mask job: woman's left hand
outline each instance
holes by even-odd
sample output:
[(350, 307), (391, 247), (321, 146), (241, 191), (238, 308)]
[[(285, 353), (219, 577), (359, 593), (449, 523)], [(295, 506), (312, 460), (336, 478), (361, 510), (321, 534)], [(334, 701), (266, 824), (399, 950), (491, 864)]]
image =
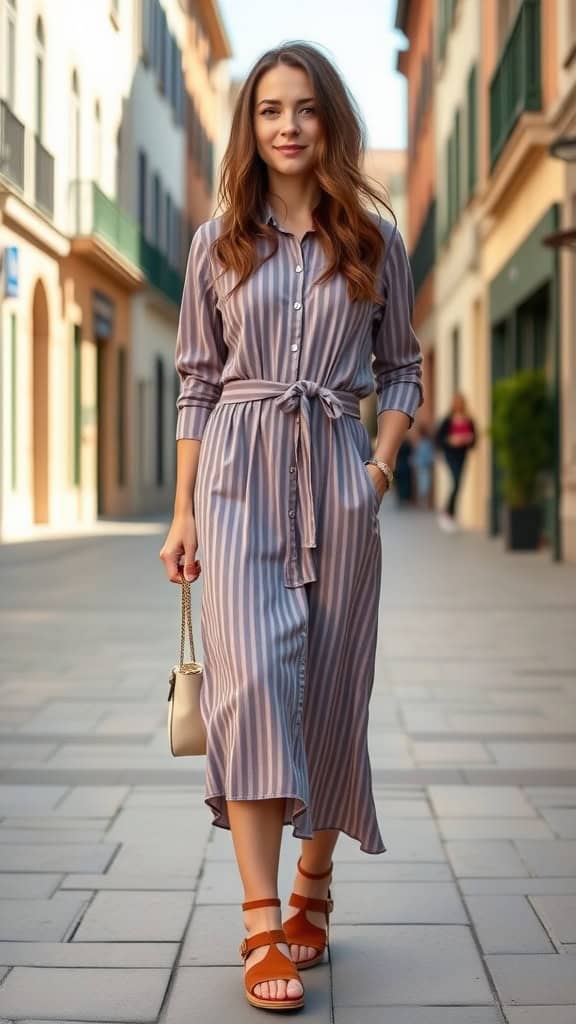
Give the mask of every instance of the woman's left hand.
[(374, 487), (381, 502), (385, 494), (389, 488), (388, 480), (384, 473), (375, 465), (369, 463), (366, 468), (372, 479)]

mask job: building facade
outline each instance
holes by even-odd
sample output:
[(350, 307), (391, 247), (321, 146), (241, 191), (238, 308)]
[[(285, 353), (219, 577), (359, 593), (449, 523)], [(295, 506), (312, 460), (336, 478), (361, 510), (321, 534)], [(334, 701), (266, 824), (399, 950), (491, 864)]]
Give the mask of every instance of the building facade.
[(435, 283), (437, 184), (435, 154), (434, 26), (434, 0), (399, 0), (396, 15), (396, 26), (408, 37), (409, 47), (398, 54), (398, 70), (407, 78), (408, 140), (406, 190), (406, 242), (411, 261), (415, 289), (414, 324), (422, 346), (423, 361), (424, 403), (418, 414), (418, 421), (433, 427), (436, 414), (435, 392), (436, 388), (435, 360), (436, 356), (436, 313), (434, 301)]
[[(192, 27), (204, 16), (190, 0), (99, 0), (81, 10), (70, 0), (55, 4), (25, 0), (0, 0), (0, 250), (2, 257), (0, 324), (1, 463), (0, 470), (0, 537), (24, 535), (37, 524), (66, 528), (93, 523), (97, 518), (168, 512), (175, 466), (175, 393), (174, 347), (185, 260), (194, 226), (188, 184), (188, 157), (201, 151), (195, 189), (196, 217), (210, 216), (214, 173), (212, 149), (199, 137), (189, 146), (188, 89)], [(225, 73), (214, 64), (210, 80), (225, 89)], [(207, 104), (207, 119), (217, 117), (217, 106)]]
[[(438, 194), (431, 270), (428, 275), (434, 322), (434, 393), (437, 418), (442, 414), (455, 390), (464, 391), (479, 428), (479, 441), (466, 470), (460, 509), (464, 524), (497, 536), (503, 529), (501, 479), (489, 436), (494, 382), (523, 368), (542, 368), (547, 376), (554, 406), (555, 445), (554, 464), (545, 482), (543, 542), (553, 558), (576, 558), (576, 459), (574, 313), (576, 270), (572, 245), (576, 236), (576, 167), (552, 156), (549, 147), (561, 135), (576, 135), (576, 8), (571, 0), (437, 0), (417, 5), (399, 0), (396, 24), (408, 35), (409, 49), (399, 55), (399, 65), (408, 78), (410, 134), (422, 145), (422, 108), (418, 101), (426, 33), (434, 23), (434, 72), (427, 102), (433, 104), (433, 149)], [(420, 222), (424, 189), (411, 178), (422, 173), (417, 151), (409, 156), (408, 193), (408, 224)], [(417, 318), (425, 290), (420, 283), (418, 243), (409, 229), (410, 248), (417, 291)], [(440, 475), (436, 501), (440, 503), (445, 495), (445, 482)]]

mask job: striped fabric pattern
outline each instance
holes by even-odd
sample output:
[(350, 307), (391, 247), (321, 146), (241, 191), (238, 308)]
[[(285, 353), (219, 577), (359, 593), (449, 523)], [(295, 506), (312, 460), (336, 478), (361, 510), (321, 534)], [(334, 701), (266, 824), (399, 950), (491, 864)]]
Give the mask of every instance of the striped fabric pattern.
[[(421, 350), (410, 322), (414, 289), (402, 236), (387, 222), (379, 221), (387, 244), (378, 283), (387, 299), (385, 310), (370, 302), (350, 303), (341, 275), (320, 286), (313, 284), (325, 268), (325, 256), (313, 230), (301, 240), (283, 228), (267, 205), (263, 216), (276, 230), (278, 249), (232, 297), (226, 295), (235, 281), (212, 261), (209, 247), (219, 231), (220, 217), (203, 223), (194, 236), (188, 260), (176, 348), (176, 365), (181, 380), (176, 437), (202, 439), (194, 497), (202, 576), (201, 626), (204, 660), (202, 711), (207, 730), (206, 799), (217, 826), (230, 828), (225, 800), (285, 798), (285, 819), (297, 837), (310, 839), (316, 830), (337, 828), (358, 840), (364, 853), (385, 852), (374, 803), (367, 739), (369, 701), (373, 685), (381, 572), (378, 496), (363, 461), (371, 456), (370, 440), (358, 414), (358, 400), (376, 388), (379, 409), (402, 409), (411, 420), (422, 401)], [(263, 239), (259, 250), (263, 256), (270, 251)]]

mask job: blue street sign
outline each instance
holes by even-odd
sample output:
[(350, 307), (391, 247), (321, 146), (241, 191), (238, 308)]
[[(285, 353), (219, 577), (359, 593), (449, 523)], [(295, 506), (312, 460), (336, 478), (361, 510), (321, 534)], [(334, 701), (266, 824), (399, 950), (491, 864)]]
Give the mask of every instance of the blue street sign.
[(19, 291), (19, 249), (15, 246), (10, 246), (5, 248), (4, 253), (4, 259), (5, 297), (18, 297)]

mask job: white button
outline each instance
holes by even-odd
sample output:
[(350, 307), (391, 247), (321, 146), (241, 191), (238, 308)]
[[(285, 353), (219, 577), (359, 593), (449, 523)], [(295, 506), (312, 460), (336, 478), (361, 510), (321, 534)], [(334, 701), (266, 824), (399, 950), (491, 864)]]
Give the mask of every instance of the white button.
[(296, 352), (298, 350), (298, 346), (297, 344), (293, 344), (292, 346), (291, 344), (291, 350), (292, 352)]
[(295, 511), (293, 510), (289, 510), (289, 516), (290, 518), (294, 518), (295, 516)]
[(294, 309), (299, 310), (301, 307), (301, 303), (297, 301), (295, 302), (294, 303)]
[(299, 263), (295, 268), (296, 273), (301, 273), (303, 268), (302, 267)]
[(290, 473), (294, 473), (296, 468), (295, 465), (290, 465), (289, 469)]

